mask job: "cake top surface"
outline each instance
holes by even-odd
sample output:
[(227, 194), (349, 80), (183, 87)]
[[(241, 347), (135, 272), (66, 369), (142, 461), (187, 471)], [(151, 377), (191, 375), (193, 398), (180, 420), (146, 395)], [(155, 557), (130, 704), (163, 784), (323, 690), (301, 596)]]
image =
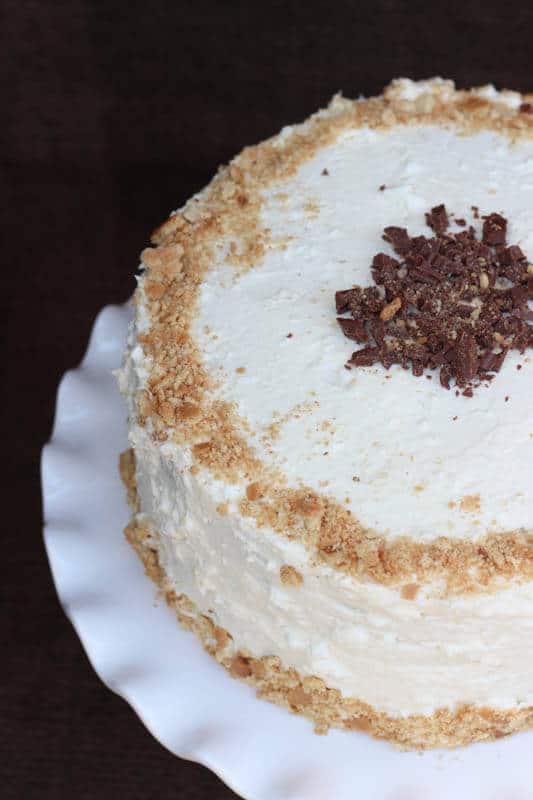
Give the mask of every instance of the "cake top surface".
[[(433, 543), (446, 541), (458, 558), (480, 558), (471, 546), (489, 537), (488, 547), (503, 534), (509, 542), (533, 529), (533, 497), (529, 489), (533, 467), (533, 351), (530, 346), (509, 349), (497, 326), (493, 353), (507, 352), (498, 372), (480, 368), (482, 351), (474, 355), (476, 374), (473, 389), (471, 364), (447, 381), (430, 365), (372, 363), (346, 370), (345, 365), (365, 343), (345, 337), (336, 317), (335, 292), (353, 287), (376, 287), (372, 264), (377, 252), (402, 260), (382, 232), (391, 226), (408, 229), (409, 235), (435, 238), (440, 221), (424, 214), (443, 203), (449, 216), (448, 234), (487, 240), (485, 217), (507, 221), (506, 244), (520, 247), (522, 272), (517, 280), (528, 293), (528, 258), (533, 258), (533, 115), (526, 97), (489, 88), (457, 93), (450, 82), (426, 82), (395, 81), (380, 99), (353, 102), (336, 97), (327, 110), (255, 148), (249, 148), (156, 233), (157, 249), (143, 252), (147, 273), (141, 285), (145, 332), (141, 336), (150, 375), (141, 398), (140, 415), (151, 420), (155, 435), (189, 444), (194, 468), (206, 468), (224, 485), (226, 502), (259, 523), (296, 532), (320, 550), (366, 570), (382, 544), (407, 537), (418, 553), (406, 555), (406, 540), (396, 555), (421, 560)], [(483, 291), (504, 291), (515, 284), (492, 275), (490, 267), (475, 273)], [(386, 323), (400, 311), (400, 306), (382, 293), (377, 315)], [(465, 296), (474, 318), (483, 312), (483, 300)], [(529, 325), (530, 301), (521, 299), (522, 325)], [(489, 258), (497, 256), (498, 234)]]

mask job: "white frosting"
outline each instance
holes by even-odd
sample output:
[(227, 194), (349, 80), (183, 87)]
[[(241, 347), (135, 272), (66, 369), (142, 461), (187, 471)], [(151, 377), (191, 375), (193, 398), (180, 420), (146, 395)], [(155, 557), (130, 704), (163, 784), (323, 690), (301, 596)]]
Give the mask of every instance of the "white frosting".
[[(262, 222), (278, 237), (292, 237), (285, 249), (273, 246), (262, 263), (235, 279), (234, 268), (220, 259), (204, 280), (194, 330), (211, 373), (224, 376), (223, 397), (235, 402), (256, 435), (254, 442), (264, 460), (282, 469), (292, 485), (303, 484), (343, 500), (362, 524), (385, 534), (407, 534), (423, 542), (442, 535), (462, 538), (533, 526), (533, 495), (530, 490), (533, 467), (533, 353), (511, 353), (490, 388), (479, 388), (473, 398), (457, 397), (440, 386), (438, 378), (416, 378), (396, 365), (388, 372), (380, 366), (349, 371), (343, 367), (356, 345), (344, 337), (335, 319), (334, 290), (373, 284), (369, 268), (376, 251), (393, 252), (381, 236), (385, 225), (403, 225), (414, 234), (431, 234), (424, 221), (424, 212), (441, 201), (459, 217), (472, 218), (471, 205), (479, 206), (480, 214), (501, 210), (509, 220), (509, 241), (520, 245), (533, 259), (533, 141), (510, 146), (500, 135), (485, 133), (466, 138), (438, 127), (418, 127), (381, 132), (355, 129), (303, 166), (296, 176), (266, 192)], [(461, 498), (479, 494), (480, 513), (462, 510)], [(268, 427), (278, 419), (284, 420), (277, 439), (268, 436)], [(305, 210), (309, 202), (318, 206), (317, 217)], [(325, 166), (330, 176), (320, 174)]]
[[(206, 368), (223, 378), (220, 393), (235, 403), (255, 434), (253, 441), (263, 459), (283, 469), (292, 485), (306, 484), (344, 500), (364, 524), (393, 535), (405, 533), (425, 542), (438, 535), (474, 537), (490, 531), (533, 526), (533, 497), (530, 490), (533, 463), (532, 362), (513, 354), (489, 389), (479, 389), (472, 400), (456, 396), (431, 381), (394, 369), (376, 368), (347, 372), (342, 365), (353, 349), (335, 323), (333, 292), (356, 283), (369, 285), (371, 256), (388, 246), (380, 240), (383, 226), (406, 225), (412, 233), (424, 233), (423, 212), (441, 201), (458, 216), (469, 216), (472, 203), (484, 212), (501, 211), (510, 219), (509, 239), (533, 255), (533, 142), (512, 146), (492, 133), (460, 138), (446, 130), (427, 127), (382, 132), (352, 131), (301, 168), (296, 176), (266, 192), (263, 220), (276, 237), (292, 236), (285, 250), (273, 246), (262, 264), (237, 277), (224, 258), (228, 242), (221, 242), (219, 259), (204, 281), (193, 332), (204, 352)], [(302, 545), (238, 515), (235, 504), (243, 489), (213, 479), (206, 471), (190, 474), (190, 452), (171, 443), (157, 444), (133, 419), (133, 396), (144, 384), (150, 367), (135, 337), (147, 324), (141, 291), (120, 384), (130, 404), (130, 441), (136, 452), (137, 480), (143, 511), (159, 534), (160, 560), (170, 580), (253, 656), (275, 654), (305, 675), (320, 675), (329, 685), (393, 715), (424, 713), (468, 702), (502, 708), (533, 704), (533, 585), (513, 585), (495, 594), (443, 599), (421, 590), (415, 602), (402, 599), (398, 590), (356, 581), (325, 566), (315, 566)], [(283, 586), (278, 573), (284, 563), (296, 567), (305, 579), (300, 587)], [(480, 514), (465, 513), (449, 502), (480, 493)], [(270, 424), (281, 421), (278, 439), (267, 433)], [(215, 509), (219, 503), (229, 503), (229, 513), (222, 517)], [(317, 215), (304, 208), (309, 202), (320, 207)]]
[[(156, 530), (163, 533), (158, 539), (161, 564), (178, 593), (184, 593), (209, 617), (232, 633), (236, 647), (243, 647), (257, 657), (274, 654), (304, 675), (320, 675), (328, 685), (372, 704), (376, 709), (398, 716), (416, 713), (429, 714), (437, 709), (471, 703), (502, 708), (533, 704), (533, 585), (514, 586), (499, 594), (452, 599), (434, 599), (421, 592), (415, 602), (402, 599), (397, 591), (375, 584), (360, 583), (327, 567), (313, 565), (302, 545), (264, 529), (259, 530), (235, 514), (220, 516), (214, 508), (227, 489), (204, 474), (191, 475), (187, 454), (171, 445), (156, 446), (142, 428), (133, 429), (130, 437), (136, 453), (138, 486), (143, 509)], [(303, 576), (303, 584), (297, 588), (281, 584), (280, 568), (287, 563), (297, 568)]]

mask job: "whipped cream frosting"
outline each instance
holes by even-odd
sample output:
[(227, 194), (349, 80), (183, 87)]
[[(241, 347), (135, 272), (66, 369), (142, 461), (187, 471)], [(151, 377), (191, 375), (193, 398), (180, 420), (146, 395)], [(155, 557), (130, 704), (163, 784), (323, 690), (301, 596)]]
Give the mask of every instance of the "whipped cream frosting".
[(440, 387), (437, 373), (432, 380), (416, 378), (396, 365), (387, 372), (382, 366), (346, 371), (344, 365), (356, 346), (344, 337), (335, 319), (334, 290), (372, 284), (370, 265), (376, 252), (394, 252), (381, 237), (384, 226), (400, 225), (414, 235), (433, 233), (424, 223), (424, 212), (439, 202), (480, 229), (483, 220), (473, 220), (471, 205), (478, 206), (481, 215), (498, 210), (509, 220), (509, 242), (516, 243), (533, 259), (533, 140), (512, 145), (501, 135), (486, 132), (466, 137), (433, 125), (382, 131), (351, 130), (304, 165), (293, 178), (269, 188), (263, 198), (262, 223), (284, 242), (284, 247), (273, 245), (260, 265), (235, 277), (234, 267), (224, 262), (224, 250), (205, 278), (193, 330), (209, 372), (220, 377), (222, 397), (234, 402), (254, 433), (253, 442), (263, 460), (280, 469), (293, 486), (304, 485), (343, 500), (363, 525), (386, 535), (408, 535), (422, 542), (441, 535), (464, 538), (533, 526), (533, 495), (530, 490), (533, 467), (533, 351), (511, 353), (490, 387), (478, 389), (473, 398), (458, 397)]
[[(334, 291), (371, 283), (370, 266), (374, 253), (389, 250), (380, 233), (386, 225), (402, 225), (412, 234), (427, 233), (423, 213), (441, 201), (458, 217), (470, 218), (473, 204), (483, 213), (502, 212), (509, 221), (509, 239), (533, 257), (533, 142), (511, 143), (500, 134), (486, 132), (464, 137), (442, 127), (428, 125), (376, 131), (365, 129), (347, 131), (300, 167), (294, 176), (264, 190), (261, 223), (272, 230), (272, 243), (261, 264), (238, 271), (225, 260), (232, 242), (220, 240), (218, 257), (203, 279), (193, 331), (208, 372), (218, 378), (217, 395), (232, 402), (249, 427), (248, 437), (262, 459), (285, 475), (289, 486), (307, 485), (344, 503), (363, 524), (389, 536), (405, 534), (425, 543), (438, 536), (474, 538), (488, 533), (533, 527), (533, 497), (530, 491), (533, 457), (532, 354), (511, 354), (489, 388), (479, 388), (473, 398), (458, 397), (439, 386), (437, 379), (416, 378), (399, 368), (346, 371), (343, 366), (353, 349), (335, 321)], [(237, 513), (243, 487), (215, 479), (205, 470), (193, 471), (189, 448), (152, 439), (150, 425), (137, 424), (134, 399), (149, 379), (150, 363), (137, 339), (150, 326), (141, 276), (134, 323), (119, 383), (129, 403), (130, 441), (136, 456), (137, 484), (145, 523), (152, 527), (168, 582), (232, 635), (237, 646), (257, 657), (274, 654), (304, 675), (320, 675), (327, 684), (394, 716), (427, 713), (468, 703), (504, 708), (533, 704), (533, 586), (509, 582), (492, 593), (440, 598), (435, 586), (421, 587), (414, 601), (403, 598), (400, 589), (359, 581), (315, 561), (299, 541), (287, 539)], [(282, 584), (279, 570), (286, 564), (295, 567), (304, 579), (298, 587)], [(403, 83), (405, 97), (418, 96), (417, 84)], [(500, 102), (515, 103), (517, 97), (509, 92)]]

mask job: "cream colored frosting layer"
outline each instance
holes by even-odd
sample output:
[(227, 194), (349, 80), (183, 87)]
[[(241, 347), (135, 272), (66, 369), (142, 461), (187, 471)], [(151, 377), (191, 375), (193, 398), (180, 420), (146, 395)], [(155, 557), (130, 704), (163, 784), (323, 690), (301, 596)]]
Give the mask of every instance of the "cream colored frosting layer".
[[(486, 533), (533, 527), (533, 494), (530, 490), (533, 471), (533, 352), (511, 353), (489, 388), (479, 388), (472, 399), (442, 389), (438, 379), (415, 378), (398, 366), (344, 370), (344, 364), (357, 345), (343, 336), (335, 319), (334, 290), (373, 284), (370, 271), (373, 256), (380, 251), (394, 253), (381, 236), (386, 225), (406, 226), (413, 235), (432, 235), (423, 213), (442, 201), (459, 218), (472, 219), (472, 204), (483, 214), (498, 210), (509, 219), (509, 242), (519, 244), (533, 260), (533, 140), (513, 145), (494, 132), (465, 137), (436, 126), (383, 130), (351, 130), (300, 168), (295, 177), (269, 188), (264, 197), (262, 221), (285, 246), (272, 245), (262, 264), (235, 277), (235, 269), (221, 258), (205, 276), (193, 330), (209, 372), (221, 377), (221, 396), (236, 403), (240, 414), (250, 422), (254, 444), (264, 461), (282, 470), (293, 487), (302, 484), (341, 500), (364, 525), (386, 535), (408, 535), (422, 542), (440, 536), (475, 538)], [(472, 220), (478, 229), (483, 220)]]
[[(533, 253), (533, 142), (514, 144), (491, 132), (463, 138), (443, 128), (426, 126), (383, 131), (357, 130), (342, 134), (338, 141), (301, 166), (296, 175), (265, 192), (261, 223), (272, 229), (272, 245), (262, 263), (239, 273), (225, 261), (231, 242), (219, 241), (219, 258), (203, 280), (193, 332), (210, 373), (219, 377), (219, 395), (233, 402), (250, 427), (250, 437), (262, 459), (283, 471), (290, 485), (306, 484), (345, 503), (363, 524), (387, 535), (407, 534), (426, 543), (436, 536), (477, 537), (488, 532), (533, 527), (533, 499), (530, 490), (533, 463), (532, 360), (512, 354), (489, 389), (479, 388), (473, 398), (456, 397), (436, 383), (393, 368), (346, 371), (343, 365), (353, 348), (335, 323), (334, 290), (369, 284), (372, 255), (388, 247), (381, 239), (382, 228), (392, 224), (407, 226), (412, 233), (429, 233), (423, 223), (424, 210), (442, 201), (458, 216), (470, 217), (470, 205), (507, 215), (510, 241)], [(512, 584), (497, 593), (440, 599), (432, 586), (422, 588), (414, 601), (403, 599), (399, 590), (360, 581), (313, 562), (302, 545), (240, 516), (236, 508), (244, 487), (215, 480), (204, 469), (192, 475), (189, 448), (152, 441), (149, 428), (137, 425), (134, 408), (135, 394), (144, 387), (151, 367), (136, 339), (148, 326), (141, 280), (137, 314), (119, 383), (130, 404), (130, 440), (136, 454), (138, 489), (144, 513), (160, 536), (160, 559), (169, 579), (205, 613), (233, 634), (236, 644), (257, 657), (274, 654), (304, 675), (318, 675), (348, 696), (355, 696), (392, 715), (424, 713), (468, 703), (504, 708), (533, 704), (533, 586)], [(285, 586), (280, 579), (280, 568), (288, 563), (304, 577), (301, 586)], [(417, 86), (406, 82), (403, 91), (416, 97)]]

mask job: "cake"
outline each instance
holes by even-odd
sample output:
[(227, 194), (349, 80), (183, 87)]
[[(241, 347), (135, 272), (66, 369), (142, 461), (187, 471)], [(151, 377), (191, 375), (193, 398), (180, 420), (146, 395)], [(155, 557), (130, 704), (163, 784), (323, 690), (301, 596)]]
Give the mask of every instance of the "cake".
[(333, 727), (364, 732), (407, 749), (455, 746), (504, 736), (533, 725), (533, 311), (533, 131), (531, 98), (489, 86), (462, 92), (442, 79), (417, 82), (394, 80), (379, 97), (352, 101), (336, 95), (326, 109), (241, 153), (153, 234), (152, 245), (143, 251), (132, 326), (118, 383), (128, 405), (130, 449), (120, 459), (133, 515), (125, 533), (181, 621), (231, 674), (256, 688), (258, 695), (308, 717), (320, 734)]

